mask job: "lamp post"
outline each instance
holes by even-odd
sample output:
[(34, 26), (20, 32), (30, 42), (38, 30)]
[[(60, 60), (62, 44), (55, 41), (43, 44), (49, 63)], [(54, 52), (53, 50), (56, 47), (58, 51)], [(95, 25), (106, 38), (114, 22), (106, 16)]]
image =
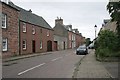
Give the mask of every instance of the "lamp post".
[(96, 35), (97, 25), (94, 26), (95, 30), (95, 37), (96, 39)]

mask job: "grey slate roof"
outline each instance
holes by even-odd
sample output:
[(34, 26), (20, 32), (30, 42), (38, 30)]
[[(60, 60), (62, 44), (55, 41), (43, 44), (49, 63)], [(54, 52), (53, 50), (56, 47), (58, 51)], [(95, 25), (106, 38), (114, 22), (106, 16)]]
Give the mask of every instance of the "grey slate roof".
[(64, 26), (64, 25), (57, 23), (53, 29), (54, 30), (54, 34), (57, 35), (65, 37), (69, 35), (66, 34), (68, 33), (67, 30)]
[(51, 27), (42, 17), (32, 13), (23, 9), (20, 9), (20, 20), (30, 23), (35, 24), (33, 25), (37, 25), (45, 28), (52, 29)]
[(8, 4), (14, 7), (15, 7), (20, 10), (20, 20), (23, 21), (36, 25), (49, 29), (53, 29), (52, 28), (42, 17), (35, 14), (26, 10), (21, 8), (17, 6), (11, 2)]

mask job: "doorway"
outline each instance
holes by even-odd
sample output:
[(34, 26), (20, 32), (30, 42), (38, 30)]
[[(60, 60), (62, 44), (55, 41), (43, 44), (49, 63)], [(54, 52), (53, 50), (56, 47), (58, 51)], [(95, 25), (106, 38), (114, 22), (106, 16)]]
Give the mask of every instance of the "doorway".
[(35, 40), (32, 40), (32, 52), (35, 53), (35, 48), (36, 50), (35, 44)]
[(47, 41), (47, 51), (52, 51), (52, 41), (48, 40), (50, 41)]
[(58, 47), (57, 42), (58, 41), (54, 41), (54, 48), (56, 52), (58, 50), (57, 45)]
[(65, 41), (64, 43), (64, 51), (65, 49)]

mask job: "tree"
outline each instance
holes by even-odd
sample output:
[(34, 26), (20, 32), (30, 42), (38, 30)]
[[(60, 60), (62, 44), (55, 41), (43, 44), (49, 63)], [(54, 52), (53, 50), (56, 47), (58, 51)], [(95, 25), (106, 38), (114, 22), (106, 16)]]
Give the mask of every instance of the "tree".
[(87, 47), (90, 43), (91, 45), (91, 41), (90, 38), (87, 38), (86, 41), (86, 45)]
[(116, 21), (120, 22), (120, 2), (109, 2), (107, 6), (107, 10), (109, 11), (111, 18), (112, 16), (112, 21)]
[(108, 10), (112, 19), (112, 21), (117, 21), (117, 33), (118, 37), (119, 41), (118, 39), (119, 43), (119, 48), (120, 46), (120, 1), (118, 2), (109, 2), (107, 6), (107, 10)]

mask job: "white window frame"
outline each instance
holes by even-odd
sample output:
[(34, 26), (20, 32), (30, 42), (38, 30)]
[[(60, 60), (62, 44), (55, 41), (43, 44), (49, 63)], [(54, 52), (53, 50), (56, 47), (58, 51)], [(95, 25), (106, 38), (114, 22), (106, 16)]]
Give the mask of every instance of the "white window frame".
[(48, 29), (47, 34), (47, 36), (50, 36), (50, 33)]
[(71, 48), (71, 40), (69, 43), (69, 48)]
[[(27, 49), (26, 46), (26, 40), (23, 40), (22, 42), (22, 46), (23, 50), (26, 50)], [(25, 41), (25, 45), (24, 43)], [(24, 45), (25, 47), (23, 47)]]
[(26, 23), (24, 21), (23, 26), (23, 32), (25, 33), (27, 31), (26, 28)]
[[(2, 14), (2, 23), (3, 25), (3, 21), (4, 23), (5, 26), (2, 25), (2, 29), (3, 28), (7, 28), (7, 15), (3, 13)], [(5, 15), (4, 20), (3, 19), (3, 15), (4, 17)]]
[(74, 35), (72, 33), (72, 40), (74, 40)]
[[(8, 49), (8, 42), (7, 38), (5, 39), (3, 39), (2, 42), (2, 51), (7, 51)], [(5, 41), (6, 45), (5, 46), (5, 50), (3, 47), (3, 41)]]
[(32, 34), (33, 34), (37, 33), (35, 32), (35, 28), (33, 26), (32, 30)]
[(40, 43), (40, 49), (42, 49), (42, 45), (43, 45), (41, 40)]
[(69, 40), (71, 40), (71, 34), (69, 34)]

